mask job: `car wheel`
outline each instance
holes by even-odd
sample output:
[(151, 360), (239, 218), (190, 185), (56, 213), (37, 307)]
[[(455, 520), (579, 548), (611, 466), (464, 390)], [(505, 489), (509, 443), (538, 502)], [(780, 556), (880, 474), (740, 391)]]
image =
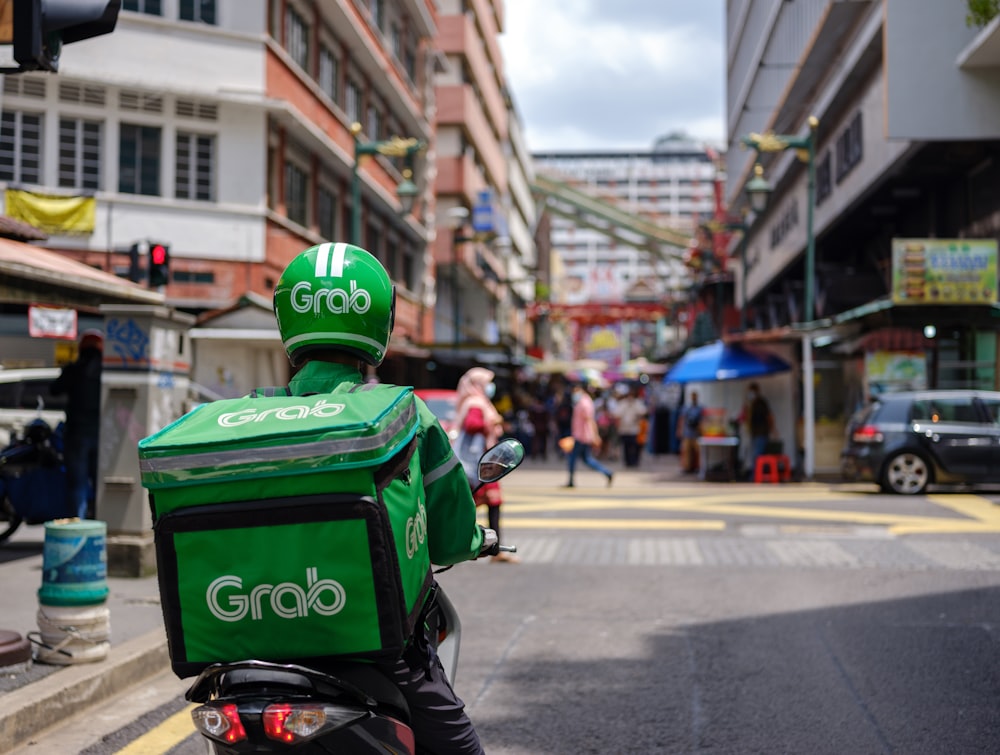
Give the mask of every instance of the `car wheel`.
[(885, 464), (881, 486), (884, 491), (906, 495), (915, 495), (923, 493), (931, 480), (930, 468), (927, 462), (918, 454), (911, 452), (902, 452), (890, 458)]

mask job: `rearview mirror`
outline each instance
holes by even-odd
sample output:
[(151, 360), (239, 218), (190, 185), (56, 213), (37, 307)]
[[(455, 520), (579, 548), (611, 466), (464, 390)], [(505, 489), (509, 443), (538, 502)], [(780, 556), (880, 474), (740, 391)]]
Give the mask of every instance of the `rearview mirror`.
[(485, 483), (497, 481), (518, 467), (524, 459), (524, 448), (521, 442), (512, 438), (508, 438), (487, 450), (480, 459), (478, 467), (478, 475), (480, 480)]

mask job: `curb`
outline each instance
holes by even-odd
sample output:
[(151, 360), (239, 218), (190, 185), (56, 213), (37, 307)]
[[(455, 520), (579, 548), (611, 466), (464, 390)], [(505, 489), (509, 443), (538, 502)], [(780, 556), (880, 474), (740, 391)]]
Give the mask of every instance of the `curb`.
[(100, 662), (68, 666), (33, 683), (0, 696), (0, 752), (6, 752), (27, 742), (41, 731), (93, 706), (170, 667), (169, 655), (164, 630), (158, 629), (111, 648), (106, 659)]

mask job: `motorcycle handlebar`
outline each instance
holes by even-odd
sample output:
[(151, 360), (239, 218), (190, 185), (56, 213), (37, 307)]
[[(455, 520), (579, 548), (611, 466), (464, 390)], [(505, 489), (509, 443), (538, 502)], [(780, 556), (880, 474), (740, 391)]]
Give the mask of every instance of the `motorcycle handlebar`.
[(517, 550), (516, 546), (501, 545), (496, 532), (489, 528), (481, 528), (483, 532), (483, 541), (480, 549), (479, 556), (494, 556), (501, 552), (508, 552), (513, 553)]

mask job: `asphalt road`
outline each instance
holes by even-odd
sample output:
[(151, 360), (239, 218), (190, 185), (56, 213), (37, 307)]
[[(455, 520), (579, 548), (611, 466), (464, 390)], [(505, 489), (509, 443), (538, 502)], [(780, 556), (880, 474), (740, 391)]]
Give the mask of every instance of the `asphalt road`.
[[(559, 471), (526, 469), (505, 483), (504, 540), (519, 544), (521, 564), (472, 563), (441, 574), (440, 581), (462, 613), (462, 659), (456, 683), (489, 753), (500, 755), (629, 752), (686, 753), (989, 753), (1000, 751), (1000, 507), (995, 494), (939, 493), (917, 498), (884, 497), (864, 488), (823, 485), (707, 485), (649, 474), (617, 474), (611, 491), (596, 473), (578, 472), (577, 489), (561, 490)], [(22, 752), (203, 753), (179, 695), (185, 684), (167, 675), (95, 713), (47, 733)]]

